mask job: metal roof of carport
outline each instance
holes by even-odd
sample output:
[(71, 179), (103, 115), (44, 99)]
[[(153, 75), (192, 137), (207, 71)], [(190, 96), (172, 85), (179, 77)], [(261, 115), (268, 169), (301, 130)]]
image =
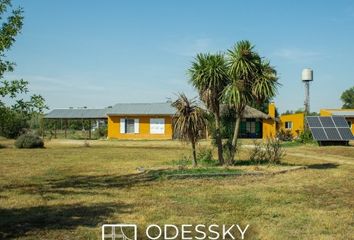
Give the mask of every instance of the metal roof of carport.
[(332, 114), (334, 116), (341, 116), (350, 118), (354, 118), (354, 111), (333, 111)]
[(107, 115), (118, 115), (122, 116), (127, 115), (175, 115), (175, 110), (170, 103), (119, 103), (110, 108), (100, 109), (55, 109), (50, 112), (46, 114), (44, 118), (49, 119), (100, 119), (107, 118)]
[(107, 118), (107, 110), (109, 109), (55, 109), (53, 110), (47, 114), (46, 113), (44, 118), (49, 119), (102, 119)]

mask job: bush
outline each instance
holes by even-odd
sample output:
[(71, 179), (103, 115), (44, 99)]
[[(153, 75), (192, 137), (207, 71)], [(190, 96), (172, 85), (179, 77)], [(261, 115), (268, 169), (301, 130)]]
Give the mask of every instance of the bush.
[(259, 164), (266, 162), (267, 162), (267, 156), (266, 152), (262, 143), (255, 141), (254, 142), (254, 147), (251, 152), (249, 158), (250, 162), (254, 163)]
[(92, 146), (90, 144), (86, 139), (83, 144), (83, 147), (87, 147), (87, 148)]
[(15, 146), (18, 148), (42, 148), (44, 147), (44, 143), (42, 139), (39, 136), (32, 133), (26, 133), (17, 138), (17, 139), (15, 142)]
[(2, 136), (8, 138), (15, 138), (19, 136), (25, 132), (25, 131), (29, 126), (27, 121), (24, 115), (7, 108), (1, 108), (0, 111), (0, 136)]
[(101, 126), (95, 130), (95, 134), (96, 138), (108, 137), (107, 136), (107, 130), (108, 132), (107, 126)]
[(254, 142), (254, 148), (253, 148), (249, 157), (250, 162), (252, 162), (258, 164), (268, 163), (271, 164), (279, 164), (281, 163), (281, 159), (285, 156), (285, 153), (282, 147), (281, 142), (279, 139), (274, 138), (271, 138), (267, 139), (266, 143), (262, 143)]
[(285, 155), (285, 153), (282, 147), (281, 142), (279, 139), (273, 138), (269, 138), (266, 143), (265, 146), (266, 155), (268, 159), (269, 163), (275, 164), (279, 164), (281, 161), (281, 160)]
[(276, 136), (279, 140), (284, 141), (292, 141), (294, 137), (293, 136), (292, 132), (289, 130), (285, 130), (281, 129), (277, 134), (277, 136)]
[(296, 141), (300, 143), (306, 144), (307, 143), (312, 143), (313, 141), (313, 139), (311, 131), (309, 129), (305, 129), (304, 131), (300, 133), (299, 137)]
[(208, 148), (201, 148), (197, 153), (197, 157), (198, 163), (199, 161), (202, 165), (206, 165), (208, 166), (213, 165), (217, 164), (216, 163), (213, 158), (212, 151), (212, 149)]

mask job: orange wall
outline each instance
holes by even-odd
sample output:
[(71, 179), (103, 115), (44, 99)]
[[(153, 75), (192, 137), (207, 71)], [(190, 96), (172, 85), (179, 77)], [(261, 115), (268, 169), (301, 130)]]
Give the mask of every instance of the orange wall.
[(276, 123), (274, 119), (264, 119), (263, 122), (262, 126), (263, 136), (262, 134), (263, 139), (272, 138), (274, 138), (276, 135)]
[(329, 111), (322, 109), (320, 111), (320, 116), (332, 116), (332, 113)]
[(351, 122), (351, 131), (354, 136), (354, 118), (347, 118), (345, 119), (349, 122)]
[[(285, 130), (283, 131), (290, 130), (293, 136), (296, 137), (304, 130), (304, 113), (298, 113), (296, 114), (291, 114), (281, 115), (280, 118), (280, 129)], [(285, 122), (292, 122), (292, 128), (290, 129), (285, 129)]]
[(276, 109), (275, 105), (273, 102), (268, 105), (268, 115), (272, 118), (268, 119), (263, 119), (262, 124), (262, 138), (265, 139), (270, 138), (274, 138), (276, 135), (276, 120), (275, 122)]
[[(135, 116), (108, 116), (108, 138), (113, 139), (172, 139), (172, 116)], [(139, 133), (120, 133), (120, 118), (130, 118), (139, 119)], [(165, 134), (150, 134), (150, 118), (165, 118)]]

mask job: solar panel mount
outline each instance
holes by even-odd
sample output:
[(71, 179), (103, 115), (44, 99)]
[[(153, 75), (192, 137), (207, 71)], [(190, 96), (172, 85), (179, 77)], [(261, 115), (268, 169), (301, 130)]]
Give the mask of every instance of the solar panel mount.
[(324, 117), (314, 116), (307, 116), (306, 121), (311, 132), (315, 140), (322, 142), (324, 141), (333, 142), (338, 141), (347, 142), (354, 139), (353, 135), (347, 122), (345, 118), (340, 116), (328, 116)]

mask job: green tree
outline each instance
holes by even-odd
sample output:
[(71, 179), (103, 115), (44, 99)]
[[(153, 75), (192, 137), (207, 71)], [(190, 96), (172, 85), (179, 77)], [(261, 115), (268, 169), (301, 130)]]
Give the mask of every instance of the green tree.
[(341, 96), (341, 99), (343, 103), (342, 109), (354, 109), (354, 87), (351, 87), (343, 92)]
[(199, 94), (200, 98), (204, 103), (210, 112), (214, 115), (215, 125), (215, 140), (217, 145), (218, 151), (218, 156), (219, 164), (223, 165), (224, 164), (222, 144), (222, 139), (220, 131), (221, 127), (220, 114), (220, 100), (222, 96), (223, 89), (224, 89), (228, 81), (227, 69), (226, 62), (222, 54), (198, 54), (189, 70), (190, 76), (190, 81), (197, 90)]
[(248, 41), (238, 41), (232, 50), (228, 50), (228, 62), (230, 81), (224, 90), (224, 94), (223, 98), (226, 103), (233, 107), (236, 113), (236, 119), (233, 137), (231, 144), (231, 151), (229, 163), (233, 163), (236, 149), (241, 120), (245, 109), (246, 105), (251, 105), (255, 103), (260, 103), (263, 101), (273, 98), (277, 92), (277, 88), (279, 84), (275, 69), (270, 65), (269, 61), (262, 59), (254, 49), (254, 46)]
[(200, 138), (201, 131), (205, 131), (206, 122), (203, 109), (199, 107), (194, 99), (189, 99), (183, 94), (179, 94), (178, 99), (172, 103), (172, 106), (176, 108), (176, 113), (174, 117), (174, 132), (176, 135), (176, 137), (184, 141), (190, 142), (192, 146), (193, 160), (193, 167), (197, 166), (196, 144)]
[[(7, 80), (3, 79), (6, 72), (12, 72), (14, 69), (15, 63), (7, 60), (5, 60), (7, 51), (11, 48), (15, 41), (15, 37), (19, 34), (23, 24), (23, 10), (20, 8), (13, 9), (10, 0), (0, 0), (0, 19), (1, 23), (0, 32), (0, 130), (9, 130), (11, 125), (11, 129), (20, 129), (24, 127), (24, 120), (29, 120), (33, 112), (42, 112), (46, 107), (43, 96), (37, 95), (32, 95), (28, 101), (18, 97), (27, 93), (28, 93), (28, 82), (22, 79), (18, 80)], [(11, 106), (7, 106), (4, 99), (11, 99), (13, 103)], [(9, 136), (16, 135), (19, 133), (4, 134)], [(15, 125), (14, 121), (18, 121)]]

